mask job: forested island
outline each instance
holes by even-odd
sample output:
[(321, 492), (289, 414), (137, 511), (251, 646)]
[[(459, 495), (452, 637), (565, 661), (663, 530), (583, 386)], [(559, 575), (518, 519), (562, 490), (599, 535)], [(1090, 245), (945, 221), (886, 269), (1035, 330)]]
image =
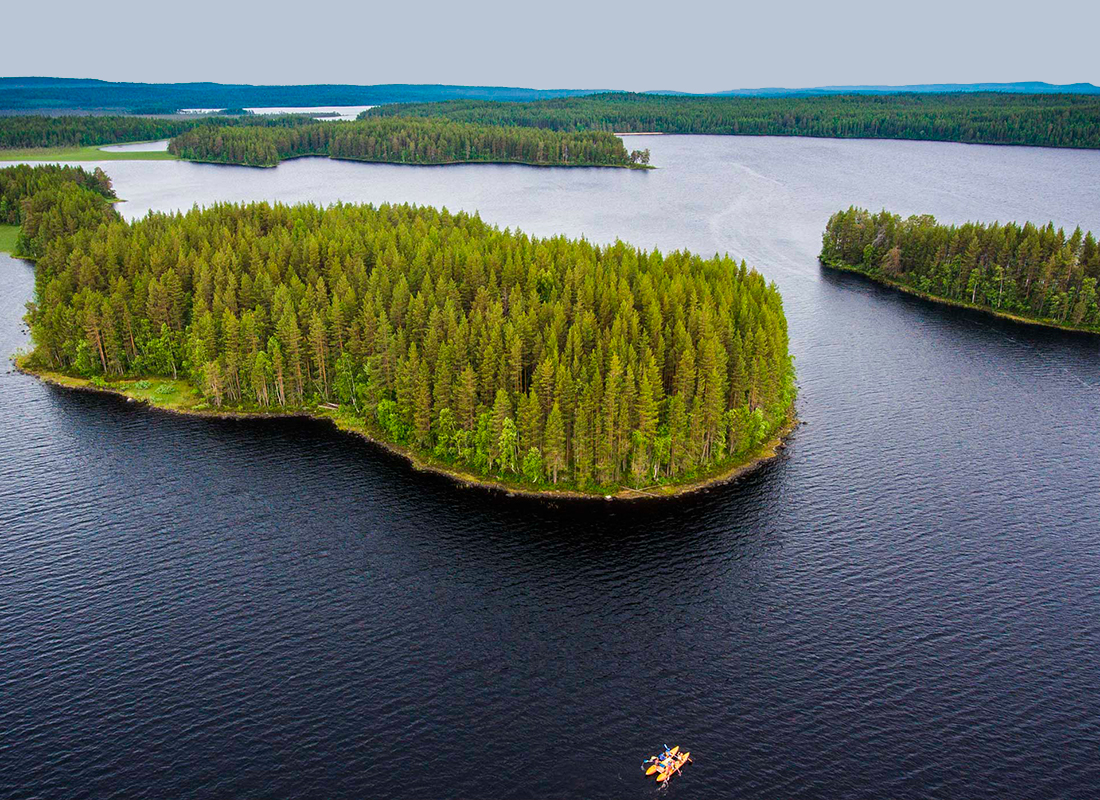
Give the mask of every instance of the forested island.
[(990, 92), (974, 93), (796, 96), (770, 97), (706, 97), (619, 93), (609, 93), (527, 102), (500, 102), (469, 100), (380, 106), (364, 112), (364, 117), (431, 117), (488, 125), (511, 125), (567, 131), (657, 132), (683, 134), (763, 135), (931, 140), (973, 143), (1089, 148), (1100, 148), (1100, 95), (1068, 94), (1015, 94)]
[(22, 253), (37, 258), (35, 298), (27, 315), (35, 348), (21, 366), (60, 382), (118, 390), (167, 406), (189, 392), (199, 401), (184, 407), (198, 411), (325, 415), (437, 469), (516, 489), (605, 495), (630, 486), (656, 492), (713, 479), (754, 460), (792, 420), (794, 379), (780, 294), (756, 272), (727, 258), (640, 250), (620, 242), (608, 247), (562, 237), (542, 239), (488, 225), (476, 216), (405, 206), (222, 204), (181, 214), (152, 214), (131, 224), (116, 215), (98, 177), (70, 168), (69, 179), (21, 199)]
[(620, 138), (602, 131), (562, 132), (531, 128), (495, 126), (427, 119), (381, 118), (373, 119), (273, 126), (198, 126), (171, 140), (168, 151), (186, 160), (256, 166), (275, 166), (282, 160), (302, 156), (327, 156), (332, 158), (378, 162), (429, 165), (482, 162), (493, 163), (516, 163), (545, 166), (603, 166), (622, 167), (645, 166), (649, 152), (628, 154)]
[(1097, 282), (1100, 277), (1100, 248), (1091, 232), (1083, 233), (1079, 227), (1069, 236), (1049, 223), (1044, 226), (1028, 223), (942, 225), (929, 215), (902, 217), (884, 210), (876, 214), (854, 207), (831, 216), (824, 234), (821, 261), (831, 267), (857, 271), (882, 282), (937, 300), (976, 308), (1003, 316), (1054, 326), (1100, 332), (1100, 308), (1097, 301)]

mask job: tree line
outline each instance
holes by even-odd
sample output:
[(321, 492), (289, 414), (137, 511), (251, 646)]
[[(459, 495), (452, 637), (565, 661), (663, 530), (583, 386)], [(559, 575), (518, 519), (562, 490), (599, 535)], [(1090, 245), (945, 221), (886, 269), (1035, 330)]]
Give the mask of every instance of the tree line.
[(338, 121), (282, 126), (198, 126), (173, 138), (168, 151), (189, 160), (274, 167), (280, 160), (307, 155), (378, 162), (432, 165), (462, 162), (524, 163), (540, 165), (603, 166), (628, 166), (648, 160), (648, 153), (628, 154), (620, 138), (605, 132), (559, 132), (541, 129), (480, 125), (443, 120), (378, 118), (359, 121)]
[(80, 147), (171, 138), (203, 126), (259, 126), (263, 127), (314, 123), (313, 118), (297, 115), (277, 115), (269, 116), (247, 115), (238, 117), (224, 116), (205, 116), (168, 118), (133, 116), (60, 116), (16, 115), (12, 116), (0, 116), (0, 149), (68, 147)]
[(501, 102), (470, 100), (379, 106), (363, 113), (368, 117), (396, 116), (442, 118), (488, 125), (512, 125), (564, 131), (597, 130), (625, 133), (649, 131), (688, 134), (767, 135), (934, 140), (956, 142), (1090, 148), (1100, 147), (1100, 95), (1064, 94), (1016, 94), (996, 92), (965, 92), (763, 97), (693, 97), (624, 93), (610, 93), (527, 102)]
[(823, 237), (822, 261), (827, 264), (855, 268), (877, 278), (908, 286), (925, 293), (986, 309), (1064, 326), (1100, 330), (1100, 308), (1097, 301), (1097, 282), (1100, 277), (1100, 248), (1091, 232), (1083, 233), (1079, 226), (1068, 237), (1063, 229), (1028, 223), (943, 225), (927, 214), (904, 219), (885, 210), (876, 214), (854, 207), (831, 216)]
[[(534, 486), (567, 486), (588, 490), (679, 481), (749, 456), (787, 420), (795, 389), (781, 298), (774, 284), (727, 257), (639, 250), (620, 242), (606, 247), (564, 237), (538, 238), (486, 224), (477, 216), (413, 206), (221, 204), (180, 214), (153, 214), (131, 224), (117, 217), (102, 196), (74, 183), (67, 186), (100, 212), (61, 229), (38, 250), (35, 297), (28, 314), (38, 366), (104, 381), (126, 376), (174, 376), (191, 380), (212, 407), (291, 410), (331, 401), (389, 441), (441, 462)], [(52, 212), (34, 198), (25, 204), (24, 226), (37, 231)]]

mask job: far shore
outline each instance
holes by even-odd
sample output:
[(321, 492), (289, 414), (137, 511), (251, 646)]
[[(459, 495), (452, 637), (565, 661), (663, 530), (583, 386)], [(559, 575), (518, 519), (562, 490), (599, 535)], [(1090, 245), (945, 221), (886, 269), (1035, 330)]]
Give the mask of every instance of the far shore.
[(63, 389), (123, 397), (132, 402), (138, 402), (155, 411), (201, 417), (227, 419), (310, 419), (328, 422), (339, 430), (357, 436), (390, 453), (405, 459), (416, 470), (443, 476), (465, 488), (476, 488), (506, 495), (550, 501), (561, 500), (590, 500), (621, 501), (683, 497), (733, 482), (779, 457), (786, 446), (786, 442), (800, 424), (792, 404), (787, 423), (751, 457), (739, 463), (679, 484), (661, 484), (638, 488), (620, 488), (610, 494), (556, 488), (534, 489), (504, 480), (475, 475), (453, 465), (429, 460), (405, 447), (380, 439), (363, 421), (341, 413), (337, 407), (306, 408), (283, 412), (209, 408), (185, 381), (160, 378), (145, 379), (147, 384), (172, 384), (176, 391), (172, 400), (166, 402), (153, 395), (154, 390), (149, 386), (140, 389), (135, 386), (141, 379), (122, 379), (106, 386), (96, 386), (89, 380), (28, 366), (25, 357), (15, 361), (16, 370)]
[(615, 132), (615, 135), (620, 136), (654, 136), (665, 135), (663, 132), (651, 131), (649, 132)]

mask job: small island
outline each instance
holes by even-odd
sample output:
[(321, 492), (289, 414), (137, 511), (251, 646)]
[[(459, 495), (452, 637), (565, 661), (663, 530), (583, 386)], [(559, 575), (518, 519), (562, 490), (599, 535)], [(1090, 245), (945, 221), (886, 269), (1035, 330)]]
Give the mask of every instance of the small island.
[(971, 308), (1015, 321), (1100, 334), (1097, 282), (1100, 277), (1100, 248), (1091, 232), (1083, 233), (1079, 226), (1070, 236), (1050, 223), (1045, 225), (1008, 223), (949, 225), (939, 224), (930, 214), (906, 218), (884, 211), (877, 214), (854, 207), (831, 216), (824, 234), (820, 260), (826, 267), (859, 273), (881, 283), (938, 302)]
[(620, 242), (608, 247), (563, 237), (542, 239), (485, 224), (477, 216), (413, 206), (224, 204), (127, 223), (110, 207), (110, 188), (79, 168), (52, 168), (23, 202), (17, 254), (37, 259), (35, 297), (27, 315), (35, 348), (19, 366), (60, 385), (120, 393), (174, 411), (218, 415), (306, 415), (325, 418), (457, 480), (542, 496), (664, 496), (727, 480), (772, 455), (793, 424), (794, 375), (780, 293), (757, 272), (728, 258), (640, 250)]
[(416, 165), (444, 165), (474, 163), (509, 163), (537, 166), (648, 168), (649, 151), (628, 152), (619, 137), (600, 131), (562, 132), (531, 127), (497, 126), (412, 118), (374, 118), (351, 121), (319, 121), (274, 117), (265, 124), (241, 125), (201, 125), (172, 138), (168, 151), (179, 158), (193, 161), (271, 167), (284, 160), (305, 156), (325, 156), (336, 159)]

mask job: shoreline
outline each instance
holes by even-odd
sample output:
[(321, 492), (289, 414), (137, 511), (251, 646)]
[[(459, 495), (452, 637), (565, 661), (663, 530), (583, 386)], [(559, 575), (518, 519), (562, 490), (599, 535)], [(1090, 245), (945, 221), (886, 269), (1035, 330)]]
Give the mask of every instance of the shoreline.
[(419, 167), (438, 167), (480, 165), (507, 165), (541, 168), (596, 168), (646, 170), (658, 168), (653, 165), (631, 164), (598, 164), (590, 163), (544, 164), (520, 161), (491, 161), (479, 160), (436, 162), (407, 162), (387, 160), (380, 160), (309, 153), (280, 158), (277, 164), (248, 164), (240, 162), (220, 161), (187, 158), (176, 156), (177, 160), (189, 163), (234, 166), (263, 169), (272, 169), (287, 161), (308, 158), (323, 158), (332, 161)]
[[(476, 489), (512, 497), (543, 500), (625, 501), (684, 497), (734, 482), (780, 457), (790, 437), (802, 423), (798, 418), (792, 402), (787, 422), (746, 461), (684, 483), (657, 485), (638, 488), (621, 487), (611, 494), (565, 489), (536, 489), (470, 473), (460, 468), (428, 460), (408, 448), (380, 439), (365, 425), (340, 416), (337, 409), (302, 409), (285, 412), (223, 410), (164, 405), (149, 397), (137, 395), (122, 388), (93, 385), (90, 380), (27, 366), (24, 357), (14, 359), (15, 370), (61, 389), (119, 397), (143, 405), (147, 410), (210, 419), (248, 420), (253, 419), (306, 419), (328, 423), (341, 432), (358, 437), (408, 462), (412, 469), (445, 477), (462, 488)], [(154, 378), (146, 380), (165, 382), (171, 379)]]
[(819, 256), (818, 260), (821, 265), (829, 269), (858, 275), (877, 284), (891, 288), (932, 303), (971, 310), (1016, 323), (1073, 333), (1089, 335), (1100, 335), (1100, 330), (1080, 327), (1075, 327), (1023, 316), (979, 305), (931, 294), (911, 286), (891, 280), (883, 276), (872, 274), (861, 268), (840, 262), (826, 260)]

